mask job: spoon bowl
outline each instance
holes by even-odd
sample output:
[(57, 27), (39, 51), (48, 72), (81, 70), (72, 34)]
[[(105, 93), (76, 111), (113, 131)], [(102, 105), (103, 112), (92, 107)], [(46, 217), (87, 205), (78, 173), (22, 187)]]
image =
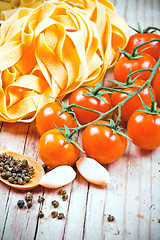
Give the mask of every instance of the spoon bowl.
[(21, 160), (26, 159), (28, 162), (29, 166), (33, 166), (34, 170), (34, 174), (29, 183), (25, 183), (24, 185), (14, 184), (10, 183), (9, 181), (4, 179), (0, 176), (0, 181), (1, 181), (7, 185), (16, 189), (23, 190), (30, 190), (35, 188), (39, 186), (39, 182), (42, 177), (44, 174), (44, 170), (40, 163), (39, 163), (35, 160), (27, 156), (13, 152), (5, 150), (0, 150), (0, 154), (6, 153), (8, 155), (12, 155), (15, 159), (19, 159)]

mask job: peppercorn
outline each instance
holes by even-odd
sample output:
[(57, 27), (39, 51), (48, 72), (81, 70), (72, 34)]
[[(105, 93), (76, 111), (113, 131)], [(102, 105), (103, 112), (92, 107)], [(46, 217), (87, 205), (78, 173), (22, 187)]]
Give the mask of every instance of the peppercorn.
[(59, 195), (63, 195), (67, 193), (68, 192), (64, 189), (60, 189), (58, 193)]
[(22, 200), (18, 200), (17, 205), (19, 208), (23, 208), (24, 204), (24, 201)]
[(9, 177), (8, 180), (11, 184), (12, 183), (14, 182), (14, 178), (13, 177)]
[(13, 169), (13, 172), (17, 173), (21, 173), (22, 172), (22, 168), (21, 167), (17, 165), (17, 167), (16, 165)]
[(68, 195), (66, 194), (62, 196), (62, 200), (65, 201), (68, 199)]
[(30, 177), (29, 176), (25, 176), (24, 179), (24, 180), (27, 184), (30, 180)]
[(6, 180), (7, 179), (7, 175), (6, 172), (3, 171), (1, 174), (1, 177)]
[(44, 216), (44, 212), (43, 214), (42, 210), (39, 210), (38, 215), (39, 218), (43, 218)]
[(109, 222), (111, 222), (115, 220), (114, 216), (110, 215), (109, 215), (107, 219), (108, 219)]
[(41, 196), (39, 196), (38, 201), (40, 203), (44, 202), (45, 200), (45, 198)]
[(52, 204), (54, 207), (55, 208), (57, 208), (59, 206), (59, 202), (55, 200), (54, 201), (53, 199)]
[(32, 201), (28, 201), (27, 203), (27, 207), (30, 208), (32, 207)]
[(59, 213), (58, 215), (58, 219), (63, 219), (65, 217), (63, 213)]
[(18, 184), (23, 185), (26, 183), (21, 179), (23, 178), (18, 178)]
[(33, 199), (33, 194), (31, 192), (27, 192), (26, 196), (25, 197), (26, 202), (34, 200)]
[(22, 168), (26, 168), (28, 165), (28, 161), (25, 159), (23, 159), (22, 162)]
[(0, 172), (3, 172), (3, 168), (4, 167), (0, 166)]
[(55, 211), (51, 212), (52, 219), (53, 218), (54, 218), (58, 216), (58, 212), (56, 211)]

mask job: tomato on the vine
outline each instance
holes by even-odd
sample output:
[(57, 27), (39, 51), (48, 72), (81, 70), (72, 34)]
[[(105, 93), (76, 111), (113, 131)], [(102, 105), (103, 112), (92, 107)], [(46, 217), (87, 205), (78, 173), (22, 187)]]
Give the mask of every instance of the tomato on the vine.
[(79, 156), (80, 151), (78, 147), (72, 143), (66, 140), (65, 136), (57, 129), (53, 129), (44, 133), (41, 137), (38, 144), (38, 152), (41, 159), (43, 163), (50, 167), (50, 168), (54, 168), (61, 165), (68, 165), (72, 166), (75, 163)]
[(54, 129), (56, 126), (63, 129), (65, 124), (68, 128), (74, 128), (78, 125), (77, 124), (72, 114), (70, 114), (66, 112), (63, 112), (61, 115), (62, 108), (58, 102), (50, 102), (43, 106), (38, 112), (36, 118), (36, 127), (40, 135), (51, 129)]
[[(160, 39), (160, 35), (153, 33), (137, 33), (135, 34), (134, 34), (130, 37), (127, 45), (125, 49), (125, 51), (126, 51), (131, 54), (133, 50), (134, 47), (139, 46), (139, 45), (151, 40), (156, 39)], [(150, 55), (157, 61), (160, 55), (160, 42), (156, 41), (153, 41), (138, 48), (137, 50), (138, 54), (140, 51), (146, 48), (149, 48), (143, 51), (146, 53)]]
[[(69, 101), (69, 104), (74, 104), (91, 109), (96, 110), (103, 113), (106, 112), (111, 109), (111, 101), (110, 97), (108, 93), (106, 93), (100, 96), (104, 99), (102, 100), (100, 99), (95, 96), (87, 96), (83, 95), (90, 92), (89, 91), (88, 89), (84, 87), (81, 87), (71, 93)], [(73, 109), (79, 122), (82, 124), (86, 124), (95, 120), (100, 116), (98, 113), (96, 113), (86, 110), (76, 107), (71, 108)], [(107, 117), (104, 119), (107, 119), (108, 115)]]
[(130, 70), (133, 72), (139, 70), (143, 70), (144, 68), (144, 71), (134, 74), (131, 77), (131, 79), (133, 79), (140, 74), (145, 73), (137, 78), (147, 81), (151, 74), (151, 72), (149, 71), (145, 71), (145, 69), (152, 68), (156, 65), (156, 60), (151, 56), (147, 54), (143, 53), (142, 53), (140, 58), (136, 59), (129, 59), (128, 57), (124, 56), (118, 60), (118, 61), (115, 66), (114, 71), (114, 77), (117, 81), (125, 83)]
[(160, 71), (155, 77), (153, 80), (152, 84), (156, 94), (156, 98), (157, 104), (160, 108)]
[[(151, 150), (156, 148), (160, 146), (160, 118), (159, 114), (145, 113), (147, 112), (138, 111), (136, 110), (131, 116), (129, 120), (127, 125), (128, 135), (133, 141), (133, 143), (137, 146), (142, 149)], [(142, 108), (138, 109), (140, 110), (144, 109)]]
[(96, 124), (102, 123), (102, 124), (107, 122), (102, 120), (103, 121), (97, 121), (94, 123), (87, 126), (84, 131), (82, 135), (82, 146), (87, 156), (92, 158), (96, 160), (101, 164), (108, 164), (113, 162), (119, 159), (124, 153), (126, 149), (127, 145), (127, 141), (126, 137), (122, 136), (118, 132), (114, 132), (111, 128), (105, 125), (98, 125)]
[[(122, 105), (121, 110), (121, 121), (123, 122), (127, 122), (132, 113), (137, 109), (142, 106), (141, 100), (140, 99), (138, 95), (136, 95)], [(143, 80), (137, 79), (135, 82), (136, 86), (137, 84), (138, 86), (131, 87), (127, 87), (119, 90), (123, 90), (127, 94), (120, 92), (113, 92), (111, 99), (112, 107), (116, 106), (118, 104), (128, 97), (127, 93), (129, 93), (130, 94), (134, 92), (142, 86), (146, 82)], [(145, 104), (149, 107), (151, 106), (151, 97), (150, 93), (149, 86), (148, 86), (143, 89), (143, 90), (139, 92), (139, 94)], [(151, 88), (152, 90), (154, 100), (156, 100), (156, 96), (155, 92), (153, 88)], [(115, 110), (116, 114), (118, 114), (118, 110)]]

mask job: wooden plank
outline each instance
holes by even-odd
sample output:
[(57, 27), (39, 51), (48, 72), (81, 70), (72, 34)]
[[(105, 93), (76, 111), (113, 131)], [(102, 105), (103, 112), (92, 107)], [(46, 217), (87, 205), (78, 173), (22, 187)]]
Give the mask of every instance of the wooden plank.
[[(160, 218), (160, 209), (159, 205), (160, 199), (160, 162), (159, 158), (160, 152), (159, 148), (151, 152), (147, 152), (141, 151), (131, 143), (129, 143), (125, 155), (116, 162), (107, 167), (111, 177), (111, 184), (105, 187), (99, 187), (89, 183), (82, 177), (78, 173), (75, 181), (65, 187), (70, 198), (64, 203), (58, 194), (58, 189), (53, 190), (40, 187), (32, 191), (34, 195), (33, 206), (31, 209), (18, 209), (16, 205), (17, 201), (25, 196), (26, 192), (22, 192), (9, 188), (0, 182), (0, 196), (1, 200), (0, 207), (1, 211), (0, 218), (0, 238), (4, 240), (16, 239), (17, 240), (21, 239), (26, 240), (31, 239), (35, 239), (39, 240), (44, 239), (87, 240), (111, 239), (116, 240), (124, 239), (128, 240), (137, 239), (147, 239), (160, 240), (160, 229), (158, 221)], [(12, 124), (4, 123), (0, 133), (0, 148), (4, 148), (21, 153), (23, 153), (41, 162), (38, 156), (37, 147), (39, 137), (35, 128), (35, 121), (31, 124)], [(160, 19), (160, 4), (159, 0), (139, 0), (134, 1), (128, 0), (114, 0), (110, 1), (115, 5), (117, 11), (127, 22), (130, 26), (137, 27), (138, 20), (141, 24), (143, 28), (151, 25), (158, 26)], [(51, 218), (51, 211), (55, 210), (51, 204), (55, 198), (61, 203), (57, 210), (64, 212), (65, 218), (61, 220)], [(42, 209), (45, 215), (44, 219), (37, 219), (38, 210), (40, 206), (37, 202), (38, 196), (43, 194), (46, 199)], [(104, 85), (108, 85), (107, 79), (113, 79), (113, 68), (107, 72)], [(115, 222), (108, 222), (107, 218), (110, 213), (115, 217)]]

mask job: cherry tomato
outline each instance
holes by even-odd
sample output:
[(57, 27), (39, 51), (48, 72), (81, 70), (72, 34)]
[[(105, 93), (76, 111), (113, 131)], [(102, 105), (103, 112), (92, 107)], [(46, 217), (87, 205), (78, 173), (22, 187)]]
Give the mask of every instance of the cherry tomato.
[(70, 113), (65, 112), (60, 115), (60, 113), (62, 110), (62, 108), (59, 103), (55, 102), (52, 102), (48, 103), (41, 108), (37, 114), (36, 121), (36, 127), (40, 135), (51, 129), (54, 129), (55, 127), (56, 126), (60, 128), (63, 128), (65, 124), (68, 128), (73, 128), (77, 126), (76, 122), (74, 119), (73, 115), (69, 114)]
[(97, 123), (107, 123), (104, 121), (97, 121), (93, 124), (91, 124), (87, 126), (82, 135), (82, 146), (87, 156), (92, 158), (96, 160), (101, 164), (106, 164), (111, 163), (119, 159), (124, 153), (126, 149), (127, 145), (127, 139), (123, 136), (117, 133), (113, 133), (112, 129), (110, 127), (102, 125), (94, 125)]
[[(125, 83), (130, 70), (131, 68), (131, 72), (138, 70), (152, 68), (155, 66), (156, 62), (156, 60), (151, 56), (147, 54), (144, 53), (140, 55), (143, 57), (136, 59), (128, 59), (128, 58), (124, 56), (118, 60), (118, 61), (115, 66), (114, 71), (114, 78), (118, 81), (123, 82)], [(147, 81), (151, 74), (149, 71), (146, 71), (144, 70), (144, 72), (140, 72), (132, 75), (131, 78), (132, 79), (133, 79), (137, 76), (142, 73), (146, 73), (142, 75), (137, 78)]]
[[(71, 93), (69, 101), (69, 104), (74, 104), (74, 103), (80, 106), (95, 110), (96, 110), (103, 113), (106, 112), (111, 109), (111, 101), (110, 97), (107, 93), (102, 95), (102, 96), (107, 102), (100, 100), (97, 98), (93, 96), (85, 96), (83, 95), (89, 92), (89, 90), (83, 87), (78, 88), (78, 89)], [(73, 107), (73, 109), (79, 122), (82, 124), (85, 124), (93, 121), (97, 119), (100, 115), (97, 113), (93, 113), (93, 112), (78, 108), (79, 107)], [(104, 119), (107, 119), (108, 115), (107, 117)]]
[(156, 96), (157, 105), (160, 107), (160, 71), (155, 77), (153, 80), (153, 82), (152, 82), (154, 90), (155, 90)]
[[(140, 99), (138, 95), (136, 95), (133, 97), (128, 101), (124, 104), (122, 105), (121, 110), (121, 121), (123, 122), (127, 122), (132, 113), (140, 107), (142, 106), (141, 100)], [(111, 95), (111, 102), (113, 107), (117, 105), (119, 103), (126, 99), (128, 95), (124, 93), (121, 93), (117, 92)], [(139, 94), (142, 99), (146, 105), (150, 107), (151, 105), (151, 99), (149, 87), (148, 86), (142, 90)], [(140, 88), (141, 87), (130, 87), (123, 89), (124, 92), (131, 93), (135, 92), (136, 90)], [(145, 81), (138, 79), (135, 82), (136, 85), (142, 86), (145, 82)], [(154, 99), (155, 101), (156, 99), (156, 95), (154, 90), (152, 87), (152, 91)], [(116, 113), (118, 114), (118, 112), (116, 109)]]
[(160, 146), (160, 116), (157, 114), (152, 114), (139, 111), (135, 111), (131, 116), (129, 120), (127, 125), (128, 135), (133, 141), (133, 143), (137, 146), (142, 149), (151, 150), (156, 148)]
[(44, 133), (40, 138), (38, 145), (38, 149), (39, 155), (44, 164), (45, 164), (51, 168), (54, 168), (61, 165), (68, 165), (72, 166), (75, 163), (79, 156), (80, 151), (78, 147), (77, 147), (73, 144), (71, 142), (67, 142), (64, 135), (57, 129), (53, 129)]
[[(155, 39), (160, 39), (160, 35), (153, 33), (136, 33), (138, 34), (133, 34), (130, 38), (126, 47), (125, 50), (126, 51), (131, 54), (133, 50), (133, 48), (148, 41)], [(160, 55), (160, 42), (156, 41), (147, 44), (143, 46), (138, 48), (137, 51), (139, 54), (139, 51), (148, 47), (151, 47), (147, 49), (144, 52), (150, 55), (157, 61)]]

